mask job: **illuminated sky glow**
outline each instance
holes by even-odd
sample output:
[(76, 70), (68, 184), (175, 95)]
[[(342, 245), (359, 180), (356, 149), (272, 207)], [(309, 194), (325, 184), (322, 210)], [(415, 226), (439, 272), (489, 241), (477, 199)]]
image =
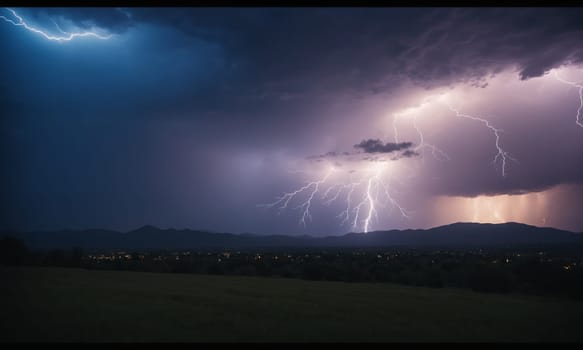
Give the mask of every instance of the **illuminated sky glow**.
[(413, 8), (347, 9), (111, 8), (16, 8), (0, 10), (0, 47), (3, 57), (0, 103), (4, 111), (0, 127), (3, 207), (0, 229), (106, 228), (126, 231), (147, 224), (163, 227), (188, 228), (239, 233), (333, 235), (391, 229), (426, 228), (458, 221), (489, 222), (513, 221), (583, 232), (583, 102), (583, 9)]
[(5, 16), (0, 16), (0, 19), (2, 19), (6, 22), (16, 26), (22, 27), (29, 31), (40, 35), (46, 39), (52, 41), (56, 41), (60, 42), (65, 41), (70, 41), (74, 39), (79, 38), (89, 37), (104, 40), (110, 39), (113, 35), (99, 35), (98, 33), (90, 31), (76, 32), (67, 32), (63, 31), (57, 23), (53, 21), (57, 29), (62, 35), (59, 36), (55, 35), (48, 34), (45, 30), (39, 29), (29, 25), (22, 17), (17, 14), (15, 10), (11, 9), (7, 9), (12, 15), (14, 19), (8, 18)]

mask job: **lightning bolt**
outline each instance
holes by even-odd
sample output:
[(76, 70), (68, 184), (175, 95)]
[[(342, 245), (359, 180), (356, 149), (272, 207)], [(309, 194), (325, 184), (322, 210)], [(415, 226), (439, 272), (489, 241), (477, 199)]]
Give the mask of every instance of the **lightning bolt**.
[[(419, 137), (420, 143), (412, 150), (416, 151), (422, 151), (427, 148), (431, 150), (433, 157), (438, 160), (451, 160), (447, 153), (436, 146), (425, 141), (425, 138), (423, 133), (419, 127), (417, 122), (418, 116), (415, 114), (412, 118), (412, 122), (413, 126), (417, 133)], [(406, 110), (402, 113), (393, 115), (393, 120), (392, 124), (395, 143), (399, 143), (399, 135), (397, 125), (398, 118), (402, 115), (405, 115), (419, 109), (421, 107)], [(422, 106), (427, 104), (433, 96), (423, 99)]]
[(324, 202), (324, 204), (328, 206), (339, 198), (339, 196), (343, 190), (349, 187), (349, 185), (348, 185), (337, 184), (332, 186), (326, 191), (322, 197), (323, 200), (328, 198), (328, 196), (332, 189), (336, 188), (337, 189), (334, 195), (329, 199)]
[(341, 189), (341, 186), (339, 184), (335, 184), (331, 186), (323, 193), (322, 198), (322, 200), (326, 199), (326, 197), (327, 199), (332, 190), (338, 188), (337, 194)]
[(389, 202), (395, 207), (399, 209), (401, 216), (405, 218), (410, 218), (409, 214), (393, 197), (390, 193), (390, 192), (387, 185), (381, 179), (380, 182), (383, 188), (384, 193)]
[(436, 146), (432, 144), (426, 142), (423, 134), (419, 128), (417, 124), (417, 114), (413, 118), (413, 126), (417, 132), (420, 138), (420, 142), (414, 149), (414, 151), (418, 151), (427, 148), (431, 149), (432, 154), (435, 159), (439, 160), (441, 159), (437, 155), (441, 156), (442, 158), (441, 160), (450, 160), (450, 158), (447, 153), (440, 149)]
[(397, 124), (398, 115), (393, 115), (393, 123), (392, 121), (393, 131), (394, 139), (395, 143), (399, 143), (399, 141), (397, 125), (396, 122)]
[[(402, 217), (409, 218), (407, 211), (399, 204), (391, 194), (388, 187), (383, 180), (382, 174), (385, 167), (383, 165), (379, 165), (374, 175), (368, 179), (366, 193), (366, 200), (368, 207), (368, 211), (367, 216), (364, 220), (364, 233), (368, 233), (373, 214), (378, 219), (378, 212), (376, 204), (380, 203), (379, 198), (380, 189), (385, 196), (385, 197), (392, 206), (398, 208)], [(373, 197), (373, 190), (375, 194)]]
[[(320, 198), (325, 206), (344, 197), (345, 207), (337, 216), (341, 221), (340, 225), (344, 226), (348, 221), (354, 231), (362, 223), (362, 230), (365, 234), (369, 231), (374, 217), (378, 220), (379, 207), (383, 207), (388, 203), (399, 210), (402, 217), (409, 218), (406, 211), (391, 194), (389, 188), (382, 178), (382, 173), (387, 164), (383, 162), (377, 162), (359, 179), (353, 180), (350, 174), (347, 182), (333, 183), (324, 191), (323, 184), (329, 181), (333, 168), (322, 178), (312, 181), (293, 191), (285, 193), (272, 203), (257, 205), (261, 207), (278, 208), (280, 213), (289, 207), (291, 202), (299, 196), (308, 196), (305, 200), (293, 208), (301, 211), (299, 222), (301, 226), (306, 227), (307, 221), (312, 219), (311, 208), (319, 192), (323, 192)], [(356, 203), (352, 200), (356, 192), (362, 193), (362, 197)], [(384, 204), (379, 200), (383, 195), (386, 199)]]
[(311, 218), (310, 207), (315, 195), (319, 190), (320, 185), (326, 181), (333, 171), (331, 169), (322, 179), (315, 181), (310, 182), (307, 184), (294, 191), (285, 193), (282, 196), (278, 197), (276, 201), (272, 203), (258, 205), (261, 207), (267, 207), (271, 208), (280, 205), (279, 210), (280, 212), (288, 207), (289, 202), (294, 198), (304, 192), (311, 188), (311, 191), (306, 201), (294, 208), (297, 209), (303, 209), (301, 217), (299, 223), (305, 227), (306, 223), (305, 222), (306, 218)]
[(313, 183), (314, 187), (307, 200), (301, 204), (296, 207), (296, 209), (303, 209), (302, 215), (300, 219), (300, 222), (305, 228), (306, 224), (305, 222), (306, 218), (312, 219), (309, 209), (310, 210), (313, 198), (318, 191), (321, 184), (327, 180), (331, 173), (331, 171), (329, 171), (324, 178), (318, 181), (314, 182)]
[[(367, 198), (367, 193), (364, 193), (363, 198), (359, 204), (354, 207), (353, 212), (355, 212), (354, 220), (353, 221), (352, 226), (352, 230), (355, 230), (358, 224), (358, 219), (360, 215), (360, 213), (361, 207), (365, 205)], [(367, 226), (365, 223), (365, 228), (362, 229), (366, 232), (363, 233), (366, 233)]]
[(565, 84), (578, 88), (578, 91), (580, 103), (578, 110), (577, 108), (576, 120), (576, 124), (581, 127), (583, 127), (583, 124), (580, 119), (583, 109), (583, 85), (579, 83), (568, 81), (562, 78), (558, 75), (556, 71), (554, 71), (554, 77), (559, 81)]
[(369, 209), (368, 214), (365, 220), (364, 229), (364, 233), (368, 233), (368, 230), (371, 218), (373, 213), (377, 214), (376, 213), (375, 202), (373, 199), (371, 192), (371, 187), (373, 179), (374, 178), (370, 178), (368, 181), (366, 196), (368, 203), (368, 205)]
[(343, 218), (340, 224), (341, 226), (345, 224), (349, 219), (350, 218), (351, 198), (354, 191), (357, 186), (360, 185), (360, 182), (354, 182), (346, 186), (350, 187), (348, 193), (347, 191), (346, 202), (346, 209), (339, 214), (338, 217), (342, 217)]
[(506, 175), (506, 170), (507, 160), (511, 160), (517, 162), (517, 160), (510, 156), (508, 152), (503, 149), (500, 144), (500, 134), (504, 131), (501, 129), (499, 129), (493, 126), (489, 121), (482, 118), (466, 114), (461, 113), (456, 109), (447, 104), (447, 106), (450, 110), (455, 113), (458, 118), (464, 118), (472, 120), (477, 121), (483, 124), (493, 132), (495, 136), (495, 145), (498, 152), (495, 156), (493, 160), (494, 165), (498, 160), (501, 160), (501, 164), (502, 176), (505, 177)]
[(407, 211), (399, 204), (391, 194), (388, 187), (382, 179), (382, 173), (385, 167), (379, 162), (373, 175), (369, 176), (366, 180), (355, 182), (349, 185), (351, 189), (348, 194), (346, 202), (347, 206), (345, 210), (340, 213), (343, 218), (341, 225), (345, 223), (350, 217), (350, 196), (356, 186), (366, 183), (366, 187), (363, 191), (363, 195), (360, 202), (351, 209), (354, 214), (354, 218), (352, 222), (352, 229), (354, 230), (358, 226), (361, 210), (367, 209), (366, 216), (363, 220), (363, 232), (368, 234), (373, 216), (378, 219), (378, 204), (380, 204), (379, 195), (383, 194), (389, 203), (391, 203), (393, 207), (398, 208), (402, 217), (409, 218)]
[(6, 9), (11, 12), (16, 21), (6, 17), (0, 14), (0, 18), (9, 23), (15, 26), (23, 27), (28, 30), (42, 36), (47, 40), (61, 42), (66, 41), (70, 41), (76, 38), (83, 37), (92, 37), (103, 40), (110, 39), (112, 35), (103, 36), (98, 34), (94, 32), (90, 32), (69, 33), (65, 32), (53, 21), (57, 27), (57, 29), (65, 36), (55, 36), (47, 33), (39, 29), (33, 27), (26, 23), (24, 19), (20, 16), (12, 9)]

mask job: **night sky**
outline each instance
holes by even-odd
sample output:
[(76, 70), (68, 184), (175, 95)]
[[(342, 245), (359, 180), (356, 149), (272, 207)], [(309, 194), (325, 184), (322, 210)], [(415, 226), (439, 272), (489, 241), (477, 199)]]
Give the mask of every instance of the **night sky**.
[(333, 235), (391, 229), (426, 228), (456, 222), (517, 222), (583, 232), (583, 9), (527, 8), (79, 8), (0, 9), (1, 95), (0, 143), (1, 197), (0, 229), (43, 230), (101, 228), (128, 231), (147, 224), (165, 228), (188, 228), (237, 233)]

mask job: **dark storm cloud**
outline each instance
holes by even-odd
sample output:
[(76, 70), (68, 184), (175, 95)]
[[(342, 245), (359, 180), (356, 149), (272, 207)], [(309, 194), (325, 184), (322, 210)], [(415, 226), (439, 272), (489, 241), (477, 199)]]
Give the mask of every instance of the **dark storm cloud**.
[[(377, 139), (367, 139), (369, 140), (364, 140), (360, 143), (353, 146), (358, 149), (362, 149), (366, 153), (393, 153), (393, 152), (405, 150), (405, 151), (392, 157), (391, 160), (397, 160), (403, 158), (410, 158), (415, 156), (419, 156), (419, 154), (413, 150), (407, 149), (412, 146), (412, 142), (394, 143), (384, 143)], [(323, 154), (305, 157), (308, 159), (317, 162), (321, 162), (328, 159), (336, 159), (339, 157), (349, 157), (361, 154), (361, 152), (341, 152), (331, 151)], [(358, 159), (369, 161), (386, 161), (386, 159), (378, 156), (367, 156)], [(341, 164), (337, 162), (334, 164)]]
[(342, 156), (348, 156), (352, 155), (352, 153), (344, 151), (345, 152), (330, 151), (323, 154), (318, 155), (314, 155), (306, 157), (306, 159), (310, 160), (321, 161), (325, 159), (334, 158)]
[(362, 149), (366, 153), (392, 153), (392, 152), (404, 150), (412, 146), (412, 142), (393, 143), (389, 142), (385, 143), (378, 139), (370, 139), (361, 141), (359, 144), (353, 146), (358, 149)]
[(70, 19), (81, 26), (92, 23), (116, 33), (138, 25), (153, 25), (177, 31), (182, 35), (168, 36), (161, 50), (191, 46), (182, 36), (188, 36), (219, 47), (224, 51), (225, 63), (214, 75), (214, 83), (207, 83), (205, 90), (187, 89), (193, 93), (179, 95), (168, 108), (185, 115), (195, 102), (199, 112), (214, 113), (214, 118), (235, 111), (253, 113), (259, 121), (272, 110), (291, 103), (305, 106), (319, 99), (336, 96), (362, 97), (390, 92), (408, 79), (424, 86), (434, 86), (462, 80), (484, 85), (484, 77), (511, 66), (516, 66), (522, 79), (541, 75), (549, 69), (567, 62), (583, 62), (583, 51), (578, 44), (583, 36), (583, 9), (528, 9), (482, 8), (478, 9), (376, 8), (147, 8), (104, 9), (80, 8), (37, 9), (36, 11)]
[(580, 39), (583, 35), (583, 11), (567, 9), (518, 9), (512, 10), (499, 8), (497, 9), (460, 9), (449, 11), (434, 11), (424, 31), (401, 56), (408, 64), (406, 70), (414, 76), (421, 79), (434, 80), (456, 76), (479, 77), (511, 65), (517, 65), (521, 80), (539, 76), (550, 69), (565, 63), (578, 63), (583, 61), (583, 52), (579, 44)]
[[(490, 75), (515, 67), (522, 80), (538, 76), (551, 68), (570, 62), (582, 62), (583, 10), (579, 8), (476, 8), (131, 8), (119, 9), (97, 8), (22, 8), (24, 16), (54, 29), (50, 19), (70, 21), (82, 29), (96, 26), (120, 36), (110, 41), (82, 40), (61, 45), (1, 22), (0, 45), (3, 55), (0, 103), (4, 108), (0, 130), (2, 142), (1, 165), (11, 180), (3, 182), (3, 203), (10, 203), (15, 213), (5, 213), (6, 221), (37, 227), (90, 226), (130, 229), (145, 224), (240, 228), (269, 231), (278, 226), (272, 222), (262, 225), (256, 213), (240, 211), (295, 185), (285, 169), (287, 160), (347, 147), (363, 137), (385, 137), (365, 131), (367, 119), (397, 99), (366, 111), (338, 109), (339, 113), (319, 113), (329, 102), (363, 100), (380, 95), (409, 96), (409, 79), (420, 86), (440, 86), (465, 80), (488, 91)], [(541, 140), (547, 128), (534, 135), (535, 124), (523, 129), (521, 110), (507, 113), (517, 124), (515, 130), (504, 125), (504, 145), (512, 141), (511, 135), (523, 135), (515, 141), (529, 150), (520, 152), (519, 145), (507, 145), (521, 161), (526, 177), (515, 176), (517, 167), (511, 169), (509, 179), (499, 177), (495, 167), (490, 173), (475, 164), (492, 164), (491, 135), (480, 130), (467, 134), (466, 124), (452, 136), (444, 135), (443, 140), (427, 139), (448, 151), (472, 153), (454, 159), (472, 159), (459, 169), (447, 162), (429, 165), (449, 169), (453, 173), (442, 187), (428, 181), (428, 186), (449, 194), (511, 193), (547, 187), (566, 182), (582, 182), (581, 163), (568, 148), (569, 161), (559, 162), (551, 146), (541, 159), (525, 160), (524, 153), (536, 154), (524, 140), (531, 133)], [(397, 146), (371, 140), (358, 149), (379, 150), (372, 158)], [(482, 134), (489, 149), (476, 161), (474, 144)], [(388, 157), (408, 158), (420, 155), (408, 147), (394, 150)], [(336, 160), (347, 155), (336, 151), (311, 158)], [(559, 115), (572, 115), (577, 108), (569, 105)], [(556, 145), (554, 138), (537, 144)], [(565, 135), (563, 128), (550, 135)], [(87, 209), (70, 203), (85, 203)], [(547, 167), (549, 158), (557, 165)]]
[(325, 160), (325, 159), (334, 158), (339, 156), (339, 153), (335, 151), (332, 151), (328, 152), (324, 153), (326, 154), (314, 155), (306, 157), (306, 159), (311, 160), (317, 162), (321, 162)]
[(400, 155), (405, 158), (410, 158), (415, 156), (419, 156), (419, 153), (416, 152), (412, 150), (407, 150)]
[(129, 13), (122, 9), (116, 8), (82, 8), (55, 8), (33, 9), (26, 9), (24, 12), (31, 15), (32, 19), (42, 22), (46, 20), (63, 18), (72, 22), (77, 26), (84, 29), (89, 29), (94, 26), (107, 30), (111, 33), (120, 34), (125, 32), (132, 26), (133, 22)]
[(583, 52), (578, 44), (583, 36), (583, 11), (579, 9), (508, 9), (504, 8), (456, 9), (431, 9), (397, 8), (372, 9), (360, 8), (342, 9), (338, 8), (318, 9), (293, 8), (289, 9), (183, 9), (177, 10), (143, 9), (131, 9), (136, 21), (149, 21), (178, 28), (184, 32), (208, 40), (221, 42), (242, 64), (254, 69), (251, 76), (272, 88), (293, 89), (308, 81), (318, 83), (315, 87), (342, 82), (348, 86), (374, 90), (386, 88), (385, 84), (394, 80), (395, 76), (404, 75), (420, 82), (448, 79), (476, 79), (509, 65), (517, 65), (522, 79), (541, 75), (552, 67), (568, 62), (582, 62)]
[(171, 27), (185, 34), (216, 43), (227, 49), (233, 65), (245, 68), (247, 74), (239, 77), (247, 84), (253, 82), (254, 87), (246, 90), (246, 94), (278, 93), (284, 96), (296, 93), (310, 86), (323, 93), (325, 88), (338, 83), (358, 94), (384, 91), (401, 78), (410, 78), (422, 84), (445, 80), (477, 80), (508, 65), (517, 65), (521, 79), (539, 76), (549, 69), (567, 62), (583, 62), (583, 51), (578, 44), (583, 36), (583, 10), (575, 8), (522, 8), (518, 9), (496, 8), (463, 9), (389, 8), (325, 8), (266, 8), (262, 9), (208, 8), (137, 8), (115, 9), (56, 8), (39, 10), (50, 15), (66, 17), (81, 26), (91, 22), (114, 32), (123, 32), (133, 24), (142, 23)]

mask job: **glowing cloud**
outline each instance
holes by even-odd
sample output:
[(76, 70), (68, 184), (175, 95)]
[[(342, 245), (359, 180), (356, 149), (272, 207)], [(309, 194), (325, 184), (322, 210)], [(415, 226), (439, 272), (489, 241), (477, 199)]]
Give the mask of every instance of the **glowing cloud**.
[(583, 108), (583, 87), (582, 83), (579, 82), (579, 83), (568, 81), (560, 77), (556, 71), (555, 70), (554, 75), (555, 79), (565, 84), (571, 85), (572, 86), (578, 88), (578, 91), (580, 103), (578, 110), (577, 108), (576, 120), (576, 124), (581, 127), (583, 127), (583, 124), (580, 118), (582, 114)]
[(11, 12), (13, 16), (16, 20), (10, 19), (4, 16), (0, 15), (0, 18), (6, 22), (16, 26), (22, 27), (32, 32), (40, 35), (46, 39), (52, 41), (62, 42), (65, 41), (70, 41), (77, 38), (87, 37), (91, 37), (103, 40), (111, 39), (112, 35), (101, 35), (97, 33), (89, 31), (71, 33), (63, 31), (55, 22), (56, 27), (63, 36), (57, 36), (49, 34), (44, 31), (37, 28), (31, 26), (20, 16), (12, 9), (6, 9)]
[(424, 134), (418, 124), (418, 117), (420, 110), (430, 104), (437, 95), (432, 95), (423, 99), (421, 105), (417, 107), (408, 108), (400, 112), (393, 115), (393, 120), (392, 124), (393, 128), (393, 134), (395, 142), (398, 143), (399, 137), (397, 122), (401, 117), (410, 117), (412, 120), (412, 124), (419, 138), (419, 144), (412, 150), (417, 153), (426, 149), (430, 149), (434, 158), (438, 160), (451, 160), (450, 156), (444, 151), (435, 145), (427, 142)]
[[(332, 168), (322, 178), (310, 182), (294, 191), (285, 193), (272, 203), (258, 205), (269, 208), (278, 207), (280, 212), (288, 207), (291, 201), (303, 193), (307, 193), (307, 198), (293, 209), (301, 209), (299, 224), (306, 227), (306, 219), (312, 219), (310, 210), (317, 193), (321, 190), (321, 186), (327, 182), (331, 183), (321, 196), (322, 204), (327, 206), (340, 198), (345, 198), (346, 207), (336, 216), (341, 219), (341, 227), (350, 221), (351, 230), (356, 230), (360, 225), (364, 233), (370, 232), (373, 217), (378, 218), (379, 207), (384, 207), (389, 204), (394, 208), (398, 209), (402, 218), (409, 218), (407, 211), (398, 202), (391, 193), (390, 188), (386, 180), (387, 176), (386, 171), (389, 167), (388, 161), (365, 161), (353, 165), (360, 166), (367, 165), (359, 171), (362, 175), (358, 180), (352, 179), (352, 172), (348, 173), (348, 181), (344, 180), (340, 177), (330, 177), (336, 169)], [(353, 200), (356, 195), (360, 200)]]
[(495, 137), (495, 146), (498, 152), (494, 158), (493, 163), (495, 163), (499, 160), (501, 160), (501, 166), (502, 176), (505, 177), (506, 175), (506, 168), (507, 160), (511, 160), (517, 162), (517, 160), (510, 156), (508, 152), (503, 149), (500, 144), (500, 134), (504, 131), (501, 129), (495, 128), (488, 120), (478, 117), (471, 115), (461, 113), (456, 109), (450, 106), (447, 107), (455, 113), (457, 117), (464, 118), (472, 120), (477, 121), (483, 124), (494, 133)]

